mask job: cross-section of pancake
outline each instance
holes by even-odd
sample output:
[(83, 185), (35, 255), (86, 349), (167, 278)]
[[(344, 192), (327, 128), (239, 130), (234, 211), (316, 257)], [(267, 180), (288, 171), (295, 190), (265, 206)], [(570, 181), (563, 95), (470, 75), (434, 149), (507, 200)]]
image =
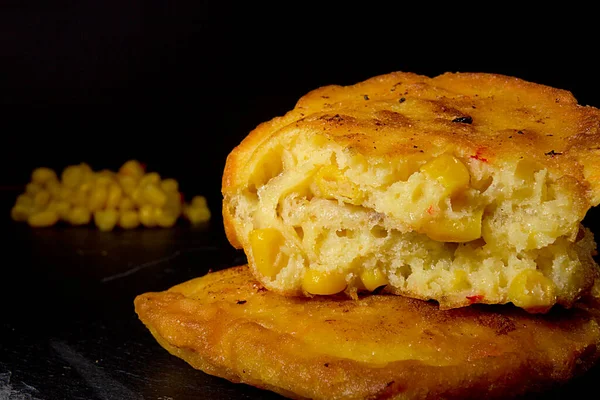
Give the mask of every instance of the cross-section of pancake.
[(505, 76), (486, 74), (450, 73), (431, 78), (408, 73), (391, 73), (348, 87), (328, 86), (309, 93), (288, 114), (257, 126), (229, 155), (223, 177), (223, 216), (229, 242), (245, 251), (254, 275), (269, 289), (285, 295), (315, 295), (373, 289), (385, 285), (389, 292), (412, 297), (437, 300), (442, 308), (454, 308), (476, 303), (500, 304), (510, 302), (531, 312), (544, 312), (557, 303), (568, 307), (589, 290), (599, 271), (591, 256), (595, 249), (593, 235), (579, 224), (591, 207), (600, 203), (600, 109), (578, 105), (571, 93)]
[(356, 300), (341, 296), (307, 298), (285, 296), (266, 290), (251, 274), (247, 266), (220, 271), (183, 283), (164, 292), (142, 294), (135, 299), (135, 308), (140, 318), (161, 345), (171, 353), (208, 374), (274, 391), (292, 398), (335, 399), (370, 399), (507, 398), (534, 390), (546, 390), (590, 368), (600, 354), (599, 305), (590, 298), (589, 303), (577, 302), (571, 310), (556, 308), (544, 315), (533, 315), (515, 307), (478, 305), (441, 311), (435, 303), (387, 294), (361, 296)]

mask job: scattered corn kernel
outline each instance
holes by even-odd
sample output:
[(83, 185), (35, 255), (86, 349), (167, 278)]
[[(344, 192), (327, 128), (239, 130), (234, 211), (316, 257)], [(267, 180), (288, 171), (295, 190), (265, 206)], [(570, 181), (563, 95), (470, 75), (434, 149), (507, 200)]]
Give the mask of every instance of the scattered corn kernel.
[(206, 207), (207, 205), (207, 201), (205, 197), (203, 196), (195, 196), (192, 198), (191, 205), (191, 206), (195, 208), (199, 208)]
[(210, 220), (211, 216), (210, 210), (206, 207), (193, 207), (189, 206), (185, 208), (185, 215), (189, 220), (194, 225), (202, 223)]
[(444, 153), (430, 161), (421, 167), (421, 170), (431, 178), (436, 179), (446, 188), (446, 194), (451, 195), (463, 189), (467, 188), (470, 182), (470, 174), (467, 168), (462, 162), (452, 155)]
[(452, 219), (444, 218), (431, 220), (428, 224), (424, 225), (422, 229), (431, 239), (444, 242), (468, 242), (480, 238), (482, 234), (482, 223), (483, 209), (473, 212), (473, 215), (458, 219)]
[(518, 307), (526, 309), (530, 312), (546, 312), (555, 302), (555, 285), (550, 279), (546, 277), (538, 270), (525, 270), (515, 277), (510, 284), (508, 292), (508, 297), (511, 302)]
[(121, 175), (118, 178), (119, 183), (124, 193), (130, 196), (137, 187), (138, 185), (138, 180), (134, 177), (126, 175), (125, 176)]
[(376, 289), (381, 286), (388, 285), (388, 280), (386, 276), (379, 267), (375, 267), (377, 268), (367, 269), (363, 270), (360, 274), (360, 278), (364, 286), (367, 290), (372, 291)]
[(34, 197), (34, 205), (40, 207), (46, 206), (49, 202), (51, 197), (49, 192), (45, 190), (40, 190), (42, 191), (37, 192)]
[(166, 204), (167, 200), (167, 196), (165, 192), (161, 189), (154, 183), (148, 183), (144, 185), (140, 184), (141, 189), (142, 187), (141, 197), (144, 201), (157, 207), (162, 207)]
[(29, 206), (33, 205), (34, 200), (33, 197), (30, 196), (25, 194), (22, 194), (18, 196), (16, 201), (16, 205), (24, 205)]
[(305, 291), (311, 294), (318, 295), (330, 295), (338, 293), (344, 290), (347, 285), (345, 278), (342, 274), (334, 272), (324, 272), (311, 269), (306, 271), (303, 279), (302, 286)]
[(118, 208), (122, 211), (129, 210), (133, 210), (135, 207), (135, 205), (132, 199), (128, 197), (122, 197), (120, 201), (119, 202)]
[(119, 207), (122, 197), (123, 191), (118, 184), (113, 183), (108, 186), (106, 204), (107, 209), (115, 208)]
[(43, 189), (41, 185), (31, 182), (33, 183), (28, 183), (26, 186), (26, 193), (33, 196)]
[(159, 185), (161, 180), (161, 178), (159, 174), (155, 172), (151, 172), (143, 175), (139, 182), (140, 186), (144, 186), (148, 184), (152, 184)]
[(61, 194), (62, 190), (62, 187), (59, 181), (55, 180), (50, 180), (45, 183), (46, 188), (53, 198), (59, 198)]
[(179, 189), (179, 185), (177, 181), (175, 179), (169, 178), (161, 181), (160, 184), (161, 189), (168, 193), (172, 192), (176, 193)]
[(69, 211), (67, 219), (70, 224), (75, 225), (85, 225), (89, 223), (91, 219), (91, 214), (90, 210), (84, 207), (80, 206), (75, 206)]
[(79, 165), (72, 165), (66, 167), (63, 171), (61, 175), (61, 179), (64, 186), (70, 188), (74, 188), (83, 180), (84, 174), (84, 169)]
[(147, 204), (140, 207), (139, 212), (139, 217), (141, 224), (147, 227), (153, 227), (157, 225), (156, 218), (156, 210), (151, 204)]
[(89, 195), (88, 202), (88, 208), (93, 212), (105, 208), (107, 202), (108, 196), (108, 189), (104, 186), (96, 186)]
[(108, 209), (106, 210), (98, 210), (94, 212), (94, 221), (99, 230), (104, 231), (109, 231), (113, 230), (117, 223), (119, 219), (119, 214), (116, 210), (112, 209)]
[(364, 197), (357, 185), (352, 182), (336, 167), (331, 164), (320, 169), (315, 176), (315, 180), (320, 196), (324, 198), (340, 200), (347, 203), (358, 205), (362, 203)]
[(71, 205), (67, 202), (63, 200), (52, 200), (48, 205), (47, 210), (51, 210), (57, 212), (57, 213), (59, 217), (60, 218), (64, 220), (68, 220), (69, 211), (71, 207)]
[(57, 180), (57, 176), (54, 170), (45, 167), (41, 167), (35, 169), (32, 173), (31, 179), (33, 183), (43, 184), (51, 180)]
[(137, 211), (131, 210), (123, 211), (120, 213), (119, 224), (123, 229), (133, 229), (139, 226), (140, 222), (139, 215)]
[(23, 221), (27, 221), (27, 220), (30, 214), (31, 216), (32, 210), (32, 205), (16, 204), (11, 210), (11, 218), (15, 221), (21, 222)]
[(48, 227), (58, 223), (59, 217), (55, 211), (47, 210), (30, 215), (27, 220), (28, 224), (33, 227)]
[(157, 225), (161, 227), (166, 228), (174, 226), (178, 217), (178, 215), (174, 210), (168, 209), (157, 208), (155, 215)]
[(257, 229), (250, 232), (249, 238), (252, 251), (252, 258), (257, 269), (262, 275), (273, 278), (279, 273), (283, 266), (283, 258), (280, 250), (284, 243), (284, 238), (278, 230), (273, 228), (265, 228), (263, 229)]
[(136, 160), (129, 160), (122, 165), (119, 170), (119, 174), (136, 178), (136, 180), (140, 179), (144, 174), (144, 167)]

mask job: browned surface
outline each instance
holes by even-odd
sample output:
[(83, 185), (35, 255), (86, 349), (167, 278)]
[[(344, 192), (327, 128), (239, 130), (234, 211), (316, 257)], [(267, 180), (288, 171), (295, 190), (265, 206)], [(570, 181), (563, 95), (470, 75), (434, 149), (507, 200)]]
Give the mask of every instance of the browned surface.
[(265, 290), (251, 275), (247, 267), (243, 266), (217, 272), (183, 283), (164, 292), (142, 294), (135, 299), (136, 312), (161, 345), (193, 366), (210, 374), (272, 390), (290, 397), (324, 399), (405, 398), (459, 398), (508, 397), (532, 390), (546, 389), (554, 383), (563, 382), (588, 368), (598, 357), (600, 306), (580, 304), (570, 311), (556, 310), (545, 316), (534, 316), (508, 306), (474, 306), (441, 312), (433, 303), (391, 295), (373, 295), (356, 301), (343, 298), (286, 298)]
[(575, 98), (569, 92), (501, 75), (468, 73), (448, 73), (432, 78), (408, 73), (397, 72), (370, 79), (352, 86), (327, 86), (311, 92), (299, 100), (295, 108), (285, 115), (259, 125), (228, 157), (223, 177), (224, 219), (227, 234), (233, 246), (242, 247), (233, 229), (226, 199), (247, 184), (248, 175), (253, 168), (253, 155), (260, 150), (261, 144), (275, 136), (306, 133), (321, 134), (368, 157), (389, 158), (404, 156), (421, 151), (435, 155), (450, 150), (466, 158), (472, 157), (492, 163), (522, 157), (536, 160), (572, 182), (575, 190), (581, 192), (581, 207), (584, 211), (600, 202), (600, 109), (578, 106)]

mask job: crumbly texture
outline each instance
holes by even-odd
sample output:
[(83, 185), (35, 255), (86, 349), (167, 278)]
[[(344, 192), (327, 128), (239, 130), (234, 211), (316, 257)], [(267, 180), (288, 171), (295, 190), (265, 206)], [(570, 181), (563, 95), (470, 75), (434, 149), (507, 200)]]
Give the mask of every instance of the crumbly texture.
[(281, 296), (264, 288), (245, 265), (207, 274), (159, 293), (145, 293), (135, 298), (135, 309), (141, 320), (160, 344), (169, 352), (208, 374), (274, 391), (290, 398), (333, 399), (455, 399), (505, 398), (548, 390), (589, 369), (598, 360), (600, 340), (600, 305), (592, 298), (579, 302), (570, 310), (554, 309), (546, 315), (532, 315), (512, 306), (475, 306), (441, 311), (435, 303), (386, 294), (370, 295), (353, 300), (343, 296), (307, 299)]
[(228, 157), (223, 177), (223, 217), (229, 242), (245, 251), (254, 275), (268, 288), (282, 294), (314, 296), (314, 283), (341, 276), (345, 282), (325, 289), (324, 294), (341, 288), (352, 296), (379, 283), (392, 293), (438, 301), (443, 309), (479, 303), (499, 304), (511, 302), (532, 312), (547, 312), (555, 303), (569, 307), (590, 289), (599, 271), (591, 256), (596, 246), (592, 234), (580, 225), (589, 208), (600, 203), (600, 110), (579, 105), (569, 92), (500, 75), (449, 73), (433, 78), (407, 73), (391, 73), (348, 87), (328, 86), (309, 93), (288, 114), (257, 126)]

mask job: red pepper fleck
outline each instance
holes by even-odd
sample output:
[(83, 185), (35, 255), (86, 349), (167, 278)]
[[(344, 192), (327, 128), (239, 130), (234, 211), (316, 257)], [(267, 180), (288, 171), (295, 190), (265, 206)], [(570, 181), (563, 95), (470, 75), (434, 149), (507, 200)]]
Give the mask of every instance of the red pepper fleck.
[(431, 215), (433, 215), (435, 211), (434, 212), (434, 208), (433, 205), (430, 205), (427, 210), (427, 213)]
[(146, 172), (147, 166), (147, 164), (145, 163), (140, 163), (140, 165), (144, 172), (145, 170)]
[(483, 150), (484, 149), (480, 148), (476, 150), (476, 154), (469, 157), (484, 162), (488, 162), (488, 159), (483, 157), (482, 158)]
[(466, 297), (470, 302), (471, 304), (474, 303), (478, 302), (484, 298), (484, 295), (478, 294), (479, 295), (466, 296)]

